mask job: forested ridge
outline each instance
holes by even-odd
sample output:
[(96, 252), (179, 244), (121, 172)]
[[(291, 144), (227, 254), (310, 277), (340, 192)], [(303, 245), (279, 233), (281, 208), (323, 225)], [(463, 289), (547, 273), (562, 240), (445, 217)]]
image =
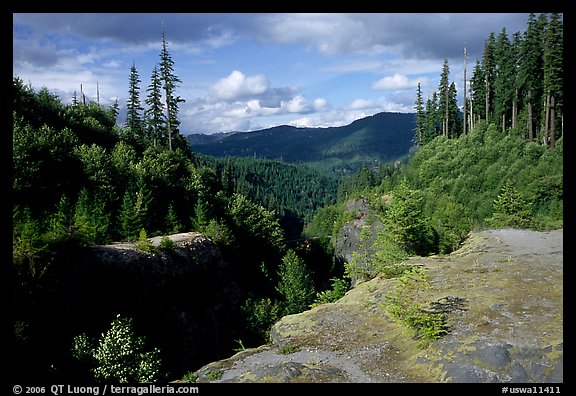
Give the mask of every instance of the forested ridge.
[[(160, 64), (153, 72), (146, 99), (141, 101), (137, 67), (130, 68), (128, 114), (126, 125), (117, 125), (118, 105), (106, 107), (77, 95), (69, 105), (43, 87), (36, 90), (14, 75), (12, 96), (13, 128), (12, 210), (13, 256), (9, 273), (12, 309), (10, 342), (16, 347), (13, 369), (23, 376), (30, 366), (39, 379), (65, 379), (68, 371), (99, 381), (140, 381), (172, 379), (196, 368), (162, 366), (162, 352), (145, 343), (145, 336), (132, 319), (115, 312), (98, 329), (109, 329), (99, 340), (94, 328), (64, 335), (49, 348), (43, 344), (43, 309), (59, 309), (40, 297), (57, 290), (60, 280), (49, 277), (55, 252), (120, 241), (134, 242), (140, 249), (153, 251), (148, 238), (195, 230), (209, 237), (232, 265), (244, 300), (238, 311), (242, 321), (244, 339), (237, 340), (240, 348), (266, 343), (271, 325), (284, 315), (339, 298), (348, 289), (351, 277), (383, 275), (401, 278), (408, 270), (402, 260), (411, 255), (445, 254), (458, 248), (472, 229), (514, 227), (543, 230), (563, 228), (563, 151), (562, 24), (557, 14), (531, 15), (525, 35), (514, 34), (513, 46), (505, 32), (487, 38), (484, 58), (477, 62), (464, 113), (453, 107), (457, 94), (454, 83), (449, 83), (449, 67), (445, 61), (439, 91), (424, 105), (418, 88), (415, 103), (417, 125), (413, 131), (418, 148), (406, 163), (383, 163), (377, 168), (364, 166), (351, 177), (336, 179), (302, 165), (251, 158), (218, 158), (194, 153), (179, 130), (178, 106), (184, 99), (175, 95), (179, 83), (163, 36)], [(343, 263), (333, 256), (335, 240), (342, 226), (356, 215), (346, 209), (346, 201), (359, 197), (367, 198), (375, 220), (385, 224), (374, 244), (377, 254)], [(138, 352), (123, 364), (131, 370), (117, 370), (113, 356), (125, 342)], [(47, 352), (56, 349), (68, 357), (64, 363)], [(360, 260), (368, 260), (370, 272), (360, 268)], [(83, 372), (71, 368), (81, 360)]]
[(293, 163), (305, 164), (328, 175), (345, 176), (354, 173), (365, 164), (371, 165), (406, 160), (414, 144), (412, 133), (416, 119), (414, 113), (402, 113), (382, 112), (359, 119), (345, 126), (318, 128), (299, 128), (285, 125), (254, 131), (207, 135), (191, 134), (187, 136), (193, 151), (217, 157), (235, 156), (273, 159)]

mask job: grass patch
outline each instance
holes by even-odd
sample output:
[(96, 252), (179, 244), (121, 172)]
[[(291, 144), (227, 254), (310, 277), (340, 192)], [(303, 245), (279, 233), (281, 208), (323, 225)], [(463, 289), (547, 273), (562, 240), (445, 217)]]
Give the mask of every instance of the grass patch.
[(279, 348), (281, 349), (279, 350), (282, 355), (286, 355), (300, 351), (300, 346), (289, 343), (288, 343)]
[(216, 370), (211, 370), (211, 371), (207, 373), (206, 378), (207, 380), (212, 381), (218, 380), (222, 378), (223, 373), (221, 369), (214, 369)]

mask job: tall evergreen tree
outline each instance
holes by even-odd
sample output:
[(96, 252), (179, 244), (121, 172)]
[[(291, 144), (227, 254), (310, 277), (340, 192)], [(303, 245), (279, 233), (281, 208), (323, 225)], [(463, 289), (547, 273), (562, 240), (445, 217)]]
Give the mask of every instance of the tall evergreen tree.
[(473, 113), (475, 118), (473, 123), (476, 123), (478, 120), (486, 118), (485, 110), (486, 110), (485, 104), (486, 90), (486, 86), (485, 82), (486, 78), (481, 62), (477, 58), (470, 83), (471, 87), (471, 93), (472, 109), (471, 113)]
[(452, 82), (449, 87), (448, 92), (448, 137), (458, 137), (462, 132), (462, 123), (460, 115), (460, 111), (458, 107), (457, 100), (457, 92), (456, 87), (454, 82)]
[(127, 112), (126, 125), (130, 137), (135, 142), (142, 143), (144, 136), (144, 124), (142, 116), (143, 108), (140, 102), (140, 89), (139, 85), (141, 81), (134, 62), (133, 63), (130, 70), (129, 83), (129, 89), (127, 103)]
[(165, 102), (167, 114), (166, 119), (166, 126), (168, 142), (168, 149), (172, 150), (173, 139), (177, 136), (179, 132), (178, 128), (180, 123), (178, 119), (179, 108), (178, 107), (178, 103), (185, 101), (178, 96), (175, 96), (176, 85), (182, 82), (179, 77), (177, 77), (174, 71), (174, 62), (167, 48), (166, 37), (164, 27), (162, 29), (162, 48), (160, 56), (160, 73), (162, 84), (164, 91)]
[(425, 125), (424, 132), (422, 140), (422, 145), (427, 144), (440, 134), (439, 124), (440, 126), (438, 111), (438, 106), (437, 93), (433, 92), (432, 98), (427, 99), (425, 113)]
[(493, 122), (492, 114), (493, 110), (494, 90), (496, 72), (495, 57), (495, 36), (492, 31), (486, 41), (483, 53), (482, 66), (484, 74), (485, 96), (485, 119), (488, 123)]
[(495, 48), (495, 67), (496, 75), (494, 79), (494, 120), (497, 124), (502, 126), (502, 130), (505, 131), (507, 127), (511, 126), (512, 112), (512, 105), (514, 94), (514, 85), (515, 77), (514, 60), (510, 40), (504, 27), (496, 39)]
[(449, 110), (450, 92), (449, 74), (450, 70), (448, 60), (444, 58), (444, 62), (440, 78), (438, 89), (438, 96), (439, 102), (438, 109), (438, 113), (441, 118), (442, 134), (447, 138), (449, 134)]
[(545, 124), (544, 133), (549, 139), (549, 145), (554, 147), (556, 138), (556, 125), (559, 119), (561, 121), (563, 100), (563, 25), (559, 14), (555, 13), (551, 16), (545, 31), (544, 50), (544, 60), (543, 69), (544, 75), (545, 115), (544, 113)]
[(531, 12), (520, 51), (520, 61), (518, 73), (518, 84), (520, 88), (520, 93), (524, 99), (524, 104), (527, 115), (527, 120), (528, 136), (531, 141), (536, 138), (536, 128), (539, 124), (540, 115), (538, 110), (541, 108), (543, 68), (543, 24), (544, 20), (542, 16), (537, 18), (535, 14)]
[(150, 84), (147, 90), (148, 94), (145, 102), (148, 106), (148, 108), (145, 112), (145, 116), (147, 120), (147, 132), (148, 138), (153, 147), (159, 147), (163, 141), (164, 132), (166, 121), (163, 110), (162, 93), (162, 84), (158, 67), (156, 64), (152, 71)]
[(416, 113), (415, 141), (418, 145), (422, 145), (423, 134), (425, 126), (425, 118), (423, 98), (422, 97), (421, 84), (419, 81), (417, 88), (417, 96), (415, 105)]
[(142, 199), (141, 194), (136, 196), (136, 202), (132, 197), (133, 193), (127, 189), (123, 198), (122, 205), (119, 212), (118, 219), (120, 235), (124, 239), (132, 241), (137, 239), (140, 231), (143, 227)]
[(518, 122), (518, 116), (520, 108), (520, 100), (519, 93), (520, 89), (518, 83), (518, 73), (520, 62), (520, 52), (522, 45), (522, 34), (519, 32), (515, 32), (513, 36), (511, 48), (513, 63), (513, 77), (512, 86), (513, 92), (512, 99), (511, 122), (511, 126), (514, 130), (517, 126)]

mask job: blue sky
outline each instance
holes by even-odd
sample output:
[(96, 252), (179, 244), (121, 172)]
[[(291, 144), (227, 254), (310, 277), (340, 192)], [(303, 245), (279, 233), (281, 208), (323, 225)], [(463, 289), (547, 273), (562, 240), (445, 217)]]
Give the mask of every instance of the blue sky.
[(45, 86), (65, 103), (71, 102), (74, 91), (80, 92), (80, 84), (87, 98), (96, 100), (98, 86), (101, 105), (110, 105), (117, 99), (121, 108), (120, 123), (125, 112), (130, 68), (134, 62), (140, 77), (140, 97), (144, 101), (152, 69), (159, 61), (163, 23), (176, 74), (182, 81), (175, 93), (186, 100), (180, 104), (181, 134), (255, 130), (283, 124), (305, 127), (321, 127), (345, 125), (357, 119), (380, 112), (413, 112), (417, 85), (420, 81), (425, 98), (437, 89), (443, 62), (448, 58), (451, 80), (455, 82), (461, 103), (463, 92), (463, 48), (466, 41), (468, 55), (467, 72), (469, 78), (476, 60), (481, 58), (485, 41), (491, 32), (499, 34), (504, 27), (509, 35), (526, 29), (528, 13), (472, 13), (468, 14), (398, 13), (339, 14), (335, 13), (300, 14), (296, 13), (140, 13), (73, 14), (69, 13), (13, 13), (13, 73), (37, 89)]

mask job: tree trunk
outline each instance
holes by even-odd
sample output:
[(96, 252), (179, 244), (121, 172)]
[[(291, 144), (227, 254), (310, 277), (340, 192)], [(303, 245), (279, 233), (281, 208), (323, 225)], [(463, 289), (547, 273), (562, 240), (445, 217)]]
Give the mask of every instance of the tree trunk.
[(474, 107), (473, 102), (474, 104), (472, 97), (470, 100), (470, 110), (469, 121), (470, 125), (469, 127), (469, 131), (472, 131), (474, 127), (474, 110), (473, 112)]
[(486, 122), (489, 123), (489, 83), (488, 76), (486, 76), (485, 83), (486, 87), (485, 102)]
[(449, 121), (449, 97), (448, 93), (449, 93), (448, 89), (448, 85), (446, 88), (445, 95), (445, 116), (444, 114), (445, 122), (445, 127), (444, 134), (448, 139)]
[(556, 143), (555, 134), (555, 105), (554, 96), (551, 96), (550, 99), (550, 147), (555, 147), (555, 141)]
[(544, 138), (547, 142), (547, 137), (549, 136), (550, 124), (550, 96), (548, 93), (545, 98), (545, 102), (544, 106), (545, 110), (545, 117), (544, 134)]
[(166, 123), (167, 128), (168, 142), (169, 151), (172, 151), (172, 135), (171, 126), (170, 119), (171, 121), (170, 103), (168, 97), (168, 92), (166, 89), (166, 98), (167, 118), (167, 125)]
[(528, 92), (528, 101), (527, 105), (528, 115), (527, 123), (528, 133), (529, 138), (532, 142), (535, 138), (534, 133), (534, 130), (532, 120), (532, 115), (531, 94), (531, 89), (529, 89)]
[(466, 74), (466, 64), (467, 58), (466, 43), (465, 41), (464, 50), (464, 87), (463, 94), (464, 92), (463, 111), (463, 134), (466, 135), (467, 133), (467, 113), (466, 92), (467, 87)]
[(513, 101), (512, 106), (512, 128), (513, 130), (516, 126), (517, 120), (517, 114), (516, 101)]

